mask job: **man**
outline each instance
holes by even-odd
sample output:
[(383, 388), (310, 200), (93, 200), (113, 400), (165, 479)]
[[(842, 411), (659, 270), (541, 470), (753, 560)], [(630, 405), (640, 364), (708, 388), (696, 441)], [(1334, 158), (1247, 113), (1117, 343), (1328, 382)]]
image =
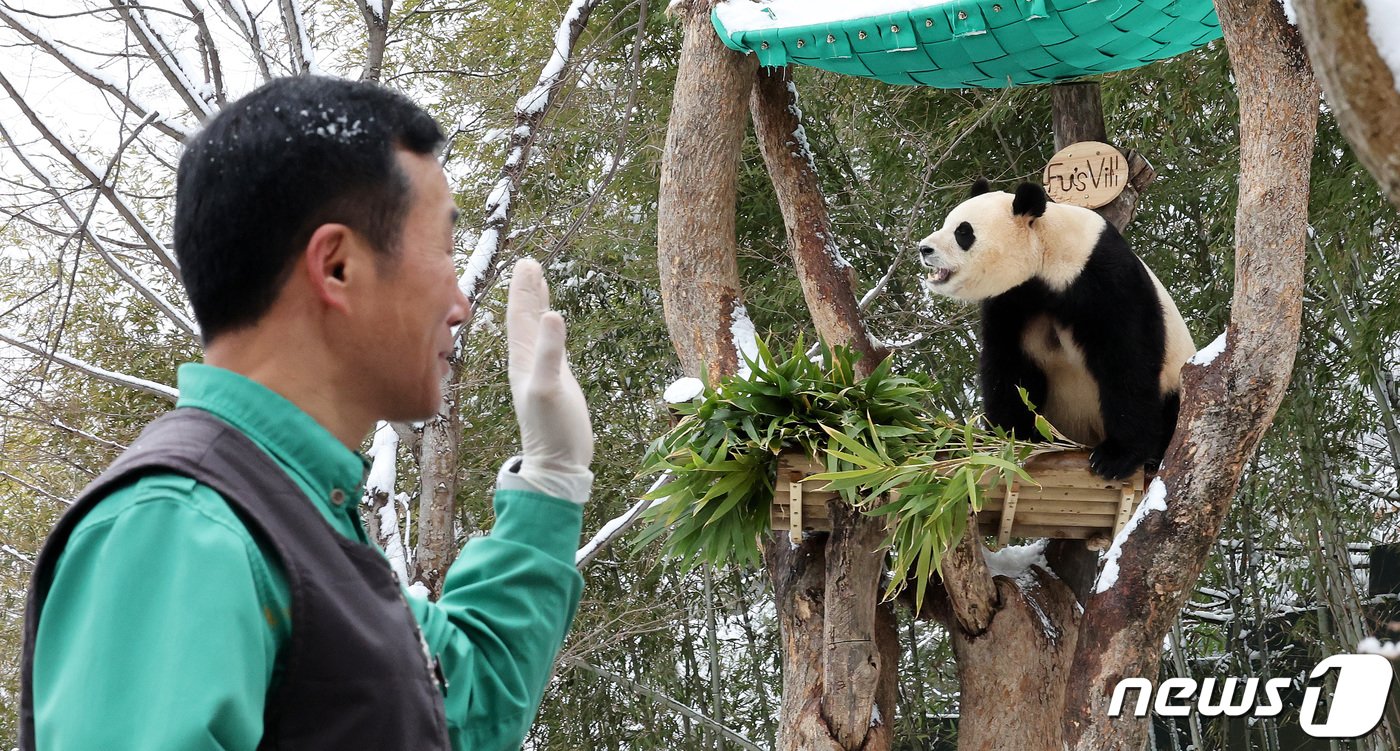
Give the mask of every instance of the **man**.
[(468, 544), (447, 574), (438, 603), (404, 597), (380, 551), (367, 539), (355, 509), (367, 468), (357, 449), (378, 420), (423, 420), (437, 412), (455, 329), (470, 312), (453, 267), (452, 227), (458, 213), (435, 154), (443, 136), (429, 115), (402, 97), (370, 84), (305, 76), (271, 82), (223, 110), (189, 143), (178, 171), (174, 247), (205, 345), (205, 362), (179, 368), (180, 401), (75, 502), (40, 554), (26, 617), (21, 744), (26, 750), (383, 749), (517, 749), (529, 727), (580, 596), (582, 581), (572, 562), (591, 481), (592, 436), (584, 398), (564, 359), (564, 320), (549, 308), (541, 268), (531, 260), (516, 264), (508, 304), (509, 372), (524, 451), (499, 474), (493, 533)]

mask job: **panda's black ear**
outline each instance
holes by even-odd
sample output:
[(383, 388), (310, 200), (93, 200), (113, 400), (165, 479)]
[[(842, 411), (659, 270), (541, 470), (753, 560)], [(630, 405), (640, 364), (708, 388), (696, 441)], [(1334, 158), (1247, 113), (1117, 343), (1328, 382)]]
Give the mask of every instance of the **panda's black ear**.
[(979, 177), (970, 190), (969, 197), (975, 197), (981, 195), (990, 191), (990, 185), (988, 181), (985, 177)]
[(1017, 187), (1012, 207), (1013, 214), (1019, 216), (1039, 217), (1044, 214), (1047, 204), (1047, 194), (1042, 187), (1033, 183), (1026, 182)]

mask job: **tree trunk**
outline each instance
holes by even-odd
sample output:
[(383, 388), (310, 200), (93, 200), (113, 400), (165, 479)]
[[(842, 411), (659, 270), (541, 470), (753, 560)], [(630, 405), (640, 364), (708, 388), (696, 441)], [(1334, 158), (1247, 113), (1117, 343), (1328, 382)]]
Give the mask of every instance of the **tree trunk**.
[[(1352, 145), (1360, 161), (1371, 173), (1394, 204), (1400, 207), (1400, 90), (1400, 82), (1379, 54), (1369, 30), (1369, 24), (1394, 24), (1396, 19), (1368, 19), (1367, 4), (1356, 0), (1297, 0), (1294, 5), (1298, 21), (1315, 72), (1343, 134)], [(1379, 12), (1384, 6), (1372, 3), (1370, 8)]]
[(1235, 233), (1236, 279), (1226, 348), (1212, 363), (1184, 367), (1182, 409), (1177, 431), (1158, 478), (1165, 487), (1166, 511), (1149, 513), (1121, 545), (1116, 582), (1102, 581), (1086, 605), (1066, 700), (1065, 747), (1085, 750), (1140, 749), (1149, 734), (1146, 719), (1106, 717), (1112, 689), (1123, 677), (1157, 678), (1162, 641), (1196, 581), (1217, 538), (1243, 468), (1275, 414), (1289, 380), (1299, 335), (1311, 157), (1316, 133), (1318, 93), (1296, 29), (1286, 22), (1281, 6), (1270, 0), (1219, 0), (1217, 8), (1234, 71), (1240, 105), (1241, 178)]
[(1015, 580), (1000, 576), (995, 578), (1000, 604), (984, 633), (973, 637), (961, 628), (950, 627), (960, 685), (958, 751), (1062, 751), (1061, 714), (1079, 628), (1078, 604), (1074, 593), (1056, 575), (1034, 567), (1028, 576)]
[(458, 551), (455, 497), (457, 493), (461, 427), (456, 405), (456, 396), (461, 379), (457, 371), (459, 366), (454, 357), (454, 363), (443, 383), (444, 397), (440, 413), (424, 424), (418, 457), (420, 478), (418, 525), (419, 530), (413, 565), (409, 572), (410, 578), (427, 586), (434, 601), (440, 595), (444, 578)]
[[(879, 602), (880, 579), (884, 571), (884, 525), (835, 500), (829, 506), (834, 531), (828, 536), (814, 536), (793, 547), (786, 533), (777, 532), (765, 546), (765, 561), (774, 582), (784, 646), (784, 690), (779, 749), (884, 750), (892, 744), (891, 724), (897, 699), (898, 642), (891, 604)], [(761, 69), (754, 82), (750, 104), (759, 145), (782, 211), (791, 255), (818, 335), (830, 345), (848, 346), (861, 354), (856, 373), (866, 375), (889, 354), (869, 339), (853, 289), (853, 271), (839, 253), (803, 126), (789, 69)]]
[(684, 371), (694, 377), (704, 371), (713, 381), (737, 371), (739, 362), (732, 330), (735, 308), (741, 304), (736, 253), (735, 226), (738, 162), (746, 124), (745, 97), (752, 83), (755, 59), (730, 50), (721, 43), (709, 22), (710, 0), (699, 0), (676, 8), (683, 18), (684, 34), (660, 178), (658, 205), (658, 262), (665, 320)]

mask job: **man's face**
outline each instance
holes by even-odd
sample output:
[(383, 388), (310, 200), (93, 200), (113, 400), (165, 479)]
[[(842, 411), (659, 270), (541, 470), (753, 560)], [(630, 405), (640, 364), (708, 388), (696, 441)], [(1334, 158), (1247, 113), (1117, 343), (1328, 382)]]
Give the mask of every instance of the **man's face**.
[(432, 156), (398, 150), (397, 161), (411, 183), (410, 205), (392, 258), (379, 265), (370, 294), (364, 339), (367, 385), (374, 385), (369, 395), (385, 420), (404, 421), (425, 419), (440, 409), (441, 380), (449, 368), (448, 357), (453, 344), (452, 328), (463, 321), (469, 312), (469, 302), (460, 290), (453, 262), (453, 227), (457, 213), (443, 170)]

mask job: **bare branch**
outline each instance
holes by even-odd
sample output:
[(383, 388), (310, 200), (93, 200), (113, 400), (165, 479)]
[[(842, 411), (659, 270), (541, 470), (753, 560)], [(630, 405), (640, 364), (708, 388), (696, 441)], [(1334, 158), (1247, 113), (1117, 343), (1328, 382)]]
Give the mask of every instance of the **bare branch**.
[(59, 353), (45, 351), (0, 330), (0, 341), (11, 345), (42, 358), (71, 368), (103, 381), (161, 397), (173, 403), (178, 400), (178, 391), (166, 385), (133, 376), (107, 370), (78, 359)]
[(263, 81), (271, 80), (273, 76), (268, 65), (269, 56), (263, 46), (256, 22), (248, 10), (245, 0), (216, 0), (220, 8), (229, 19), (235, 24), (238, 31), (249, 44), (253, 57)]
[(99, 71), (84, 66), (59, 49), (53, 40), (26, 24), (17, 16), (4, 7), (0, 5), (0, 20), (27, 40), (44, 51), (51, 57), (59, 62), (80, 79), (115, 97), (139, 117), (146, 117), (154, 113), (156, 118), (152, 123), (160, 132), (176, 140), (183, 140), (188, 134), (187, 129), (140, 103), (130, 94), (102, 75)]
[(560, 662), (571, 667), (580, 668), (653, 700), (692, 720), (716, 731), (727, 741), (750, 751), (762, 751), (761, 747), (719, 722), (697, 710), (659, 691), (605, 669), (575, 658), (566, 658)]
[[(40, 181), (77, 228), (112, 269), (136, 291), (151, 302), (177, 326), (192, 338), (198, 338), (197, 326), (181, 312), (152, 290), (118, 259), (91, 230), (91, 222), (80, 217), (49, 175), (25, 154), (4, 127), (0, 123), (0, 137), (6, 141), (21, 163)], [(113, 158), (114, 162), (140, 131), (139, 125), (119, 147)], [(151, 120), (149, 114), (143, 124)]]
[(45, 139), (81, 174), (90, 181), (108, 200), (122, 217), (175, 278), (179, 278), (178, 268), (173, 259), (131, 207), (120, 197), (112, 186), (106, 184), (91, 166), (59, 137), (37, 114), (4, 74), (0, 72), (0, 85)]

